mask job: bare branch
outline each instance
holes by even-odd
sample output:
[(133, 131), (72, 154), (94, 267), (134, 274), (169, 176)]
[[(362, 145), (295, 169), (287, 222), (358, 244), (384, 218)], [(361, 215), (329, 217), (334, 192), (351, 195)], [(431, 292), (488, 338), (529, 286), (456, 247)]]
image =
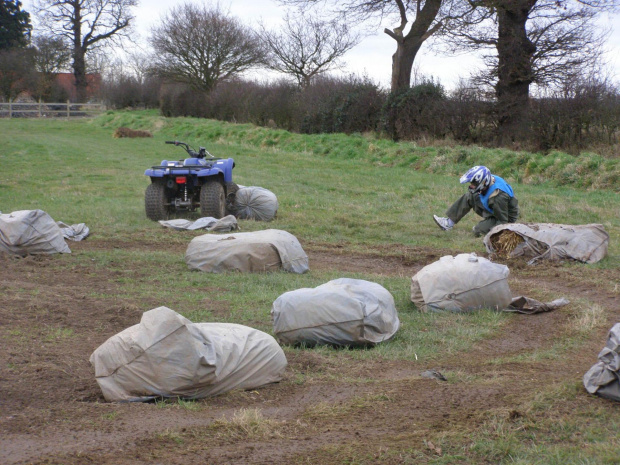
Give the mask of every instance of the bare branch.
[(358, 43), (360, 38), (359, 34), (350, 31), (345, 20), (341, 21), (336, 20), (326, 21), (321, 19), (317, 16), (298, 10), (295, 16), (287, 13), (284, 19), (284, 25), (280, 32), (268, 30), (262, 25), (260, 35), (269, 52), (269, 56), (266, 64), (270, 69), (293, 76), (300, 86), (307, 86), (313, 77), (340, 66), (341, 57)]

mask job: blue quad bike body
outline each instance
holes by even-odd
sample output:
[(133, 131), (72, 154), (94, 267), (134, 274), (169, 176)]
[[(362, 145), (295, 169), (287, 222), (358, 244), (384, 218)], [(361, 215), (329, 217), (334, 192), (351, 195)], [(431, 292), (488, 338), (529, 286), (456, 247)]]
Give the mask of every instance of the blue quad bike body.
[(235, 165), (233, 158), (215, 158), (202, 146), (197, 153), (187, 143), (176, 141), (166, 141), (166, 144), (173, 144), (185, 149), (190, 157), (183, 160), (173, 161), (163, 160), (159, 166), (154, 166), (145, 170), (145, 175), (150, 177), (151, 183), (147, 188), (145, 194), (145, 208), (146, 216), (153, 221), (166, 220), (176, 215), (199, 210), (201, 215), (220, 219), (231, 211), (238, 186), (232, 182), (232, 172)]

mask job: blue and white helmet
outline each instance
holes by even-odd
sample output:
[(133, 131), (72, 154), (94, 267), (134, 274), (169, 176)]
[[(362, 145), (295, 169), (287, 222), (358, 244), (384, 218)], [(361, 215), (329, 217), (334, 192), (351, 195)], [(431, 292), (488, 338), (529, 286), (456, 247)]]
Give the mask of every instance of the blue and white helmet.
[(474, 166), (465, 173), (460, 179), (460, 184), (470, 183), (469, 189), (472, 193), (479, 192), (484, 190), (491, 184), (491, 180), (492, 176), (490, 171), (487, 167), (483, 166)]

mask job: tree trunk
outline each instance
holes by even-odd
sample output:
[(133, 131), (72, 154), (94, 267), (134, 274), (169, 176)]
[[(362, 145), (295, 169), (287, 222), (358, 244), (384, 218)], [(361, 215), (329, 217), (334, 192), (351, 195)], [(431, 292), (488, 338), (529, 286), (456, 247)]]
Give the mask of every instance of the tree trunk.
[(82, 26), (81, 3), (77, 2), (73, 5), (74, 11), (73, 19), (71, 24), (73, 35), (73, 69), (75, 81), (76, 93), (77, 102), (82, 103), (86, 101), (87, 80), (86, 75), (86, 63), (85, 58), (86, 50), (82, 42)]
[(86, 74), (86, 67), (85, 54), (83, 49), (80, 47), (74, 50), (73, 68), (75, 81), (77, 103), (85, 103), (87, 96), (87, 88), (88, 84)]
[(413, 64), (416, 56), (423, 42), (419, 40), (406, 40), (397, 42), (397, 49), (392, 58), (392, 67), (391, 90), (392, 93), (396, 92), (400, 90), (409, 88), (411, 83), (411, 76)]
[(529, 99), (529, 87), (532, 82), (532, 57), (535, 51), (535, 46), (528, 38), (526, 30), (526, 24), (531, 10), (537, 0), (509, 0), (503, 3), (497, 8), (498, 20), (498, 81), (496, 87), (496, 94), (498, 102), (498, 141), (500, 145), (509, 144), (518, 140), (523, 140), (527, 135), (528, 129), (527, 118)]
[(410, 88), (412, 68), (415, 58), (422, 44), (438, 30), (441, 28), (441, 22), (433, 23), (440, 9), (443, 0), (426, 0), (423, 7), (417, 11), (415, 19), (411, 26), (410, 32), (403, 36), (403, 30), (407, 23), (407, 19), (405, 13), (405, 2), (401, 1), (397, 2), (401, 8), (401, 25), (393, 30), (385, 29), (384, 32), (394, 39), (397, 44), (397, 49), (392, 58), (392, 68), (391, 91), (393, 93)]

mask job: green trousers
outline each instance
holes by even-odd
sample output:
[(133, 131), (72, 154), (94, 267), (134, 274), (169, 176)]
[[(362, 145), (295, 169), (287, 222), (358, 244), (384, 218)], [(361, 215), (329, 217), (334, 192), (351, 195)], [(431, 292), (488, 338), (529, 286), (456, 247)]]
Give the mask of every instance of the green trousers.
[(507, 194), (503, 192), (489, 199), (489, 207), (494, 211), (492, 213), (486, 210), (483, 206), (478, 193), (474, 194), (468, 191), (463, 195), (447, 210), (446, 215), (449, 218), (456, 224), (471, 210), (483, 218), (473, 229), (476, 236), (486, 235), (494, 226), (499, 224), (512, 223), (516, 222), (519, 215), (518, 202), (516, 197), (511, 197)]

